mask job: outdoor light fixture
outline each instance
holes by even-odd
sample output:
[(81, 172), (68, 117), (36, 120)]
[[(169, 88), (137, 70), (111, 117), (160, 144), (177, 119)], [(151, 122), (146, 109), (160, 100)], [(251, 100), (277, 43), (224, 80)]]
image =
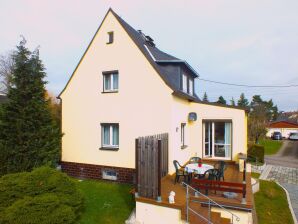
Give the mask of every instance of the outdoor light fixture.
[(197, 119), (197, 114), (195, 112), (191, 112), (190, 114), (189, 112), (188, 119), (190, 121), (196, 121)]

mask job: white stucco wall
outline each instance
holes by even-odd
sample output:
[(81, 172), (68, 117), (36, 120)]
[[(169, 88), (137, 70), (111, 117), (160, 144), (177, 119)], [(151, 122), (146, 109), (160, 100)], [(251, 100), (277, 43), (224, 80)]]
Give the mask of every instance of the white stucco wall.
[(181, 210), (179, 209), (172, 208), (155, 205), (147, 203), (140, 202), (136, 202), (136, 221), (141, 224), (145, 224), (164, 223), (179, 224), (186, 223), (181, 220)]
[[(176, 159), (183, 164), (192, 156), (196, 155), (202, 157), (202, 119), (231, 119), (233, 124), (233, 132), (232, 144), (233, 160), (236, 160), (239, 152), (246, 153), (247, 142), (246, 133), (246, 121), (245, 112), (241, 110), (189, 102), (172, 95), (172, 91), (164, 82), (118, 22), (111, 12), (107, 16), (65, 90), (61, 95), (62, 103), (62, 130), (64, 134), (62, 141), (62, 161), (132, 168), (135, 168), (135, 137), (169, 132), (169, 169), (170, 173), (174, 172), (173, 160)], [(119, 151), (108, 151), (98, 150), (101, 146), (101, 128), (100, 123), (119, 123)], [(103, 80), (102, 71), (119, 70), (119, 93), (103, 93)], [(180, 134), (180, 123), (186, 123), (186, 142), (187, 148), (181, 150)], [(188, 112), (197, 112), (198, 120), (194, 122), (187, 122)], [(106, 44), (109, 31), (114, 31), (114, 43)]]
[[(172, 103), (172, 116), (170, 138), (170, 148), (169, 159), (170, 161), (177, 160), (183, 165), (192, 156), (198, 156), (203, 158), (203, 120), (232, 120), (232, 160), (238, 161), (238, 152), (247, 153), (247, 118), (244, 110), (211, 105), (198, 103), (188, 102), (173, 96)], [(181, 123), (186, 123), (186, 142), (187, 148), (181, 150), (181, 132), (180, 127)], [(196, 112), (198, 117), (197, 121), (188, 122), (188, 114), (191, 112)], [(174, 167), (171, 163), (169, 169), (171, 173), (175, 172)]]
[[(62, 142), (62, 160), (72, 162), (132, 168), (135, 166), (135, 137), (169, 132), (170, 122), (169, 116), (170, 112), (170, 103), (171, 91), (156, 72), (151, 65), (118, 22), (111, 12), (107, 16), (95, 37), (87, 53), (83, 59), (68, 86), (61, 96), (62, 100), (62, 130), (64, 134)], [(118, 151), (103, 151), (98, 149), (101, 147), (101, 129), (100, 122), (113, 123), (119, 123), (119, 131), (120, 135)], [(102, 93), (103, 89), (103, 78), (102, 71), (119, 70), (119, 93)], [(109, 30), (114, 32), (114, 42), (111, 44), (106, 44)]]
[(290, 133), (298, 133), (298, 128), (268, 128), (267, 131), (266, 135), (267, 137), (271, 137), (271, 134), (274, 132), (281, 132), (283, 138), (288, 138)]

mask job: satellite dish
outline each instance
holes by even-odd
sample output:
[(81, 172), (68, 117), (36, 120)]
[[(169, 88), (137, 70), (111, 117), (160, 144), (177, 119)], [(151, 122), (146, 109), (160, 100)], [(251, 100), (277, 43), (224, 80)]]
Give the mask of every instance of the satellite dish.
[(191, 112), (190, 114), (189, 112), (188, 119), (190, 121), (196, 121), (197, 119), (197, 114), (195, 112)]

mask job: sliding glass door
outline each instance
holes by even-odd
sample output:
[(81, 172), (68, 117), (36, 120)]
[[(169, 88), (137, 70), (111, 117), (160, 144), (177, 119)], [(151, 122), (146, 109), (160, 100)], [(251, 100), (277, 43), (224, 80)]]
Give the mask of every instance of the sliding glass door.
[(207, 158), (224, 159), (231, 159), (232, 141), (232, 124), (231, 122), (223, 121), (206, 121), (204, 122), (203, 123), (203, 144), (204, 148), (203, 153), (204, 151), (203, 156)]

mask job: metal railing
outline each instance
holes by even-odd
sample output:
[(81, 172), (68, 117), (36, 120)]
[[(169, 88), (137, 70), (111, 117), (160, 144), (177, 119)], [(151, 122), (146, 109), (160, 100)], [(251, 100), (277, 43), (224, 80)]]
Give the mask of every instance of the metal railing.
[[(239, 222), (240, 220), (239, 216), (236, 215), (213, 200), (204, 194), (203, 194), (197, 190), (186, 183), (184, 182), (183, 182), (180, 184), (186, 187), (186, 220), (188, 224), (189, 222), (189, 211), (190, 211), (196, 215), (198, 216), (209, 224), (213, 224), (215, 223), (211, 222), (211, 206), (215, 206), (220, 208), (231, 215), (231, 224), (233, 224), (235, 219), (235, 221)], [(201, 214), (200, 214), (190, 207), (190, 190), (194, 191), (195, 197), (202, 196), (202, 197), (207, 199), (208, 201), (208, 217), (205, 217)], [(220, 224), (220, 219), (219, 222)]]

